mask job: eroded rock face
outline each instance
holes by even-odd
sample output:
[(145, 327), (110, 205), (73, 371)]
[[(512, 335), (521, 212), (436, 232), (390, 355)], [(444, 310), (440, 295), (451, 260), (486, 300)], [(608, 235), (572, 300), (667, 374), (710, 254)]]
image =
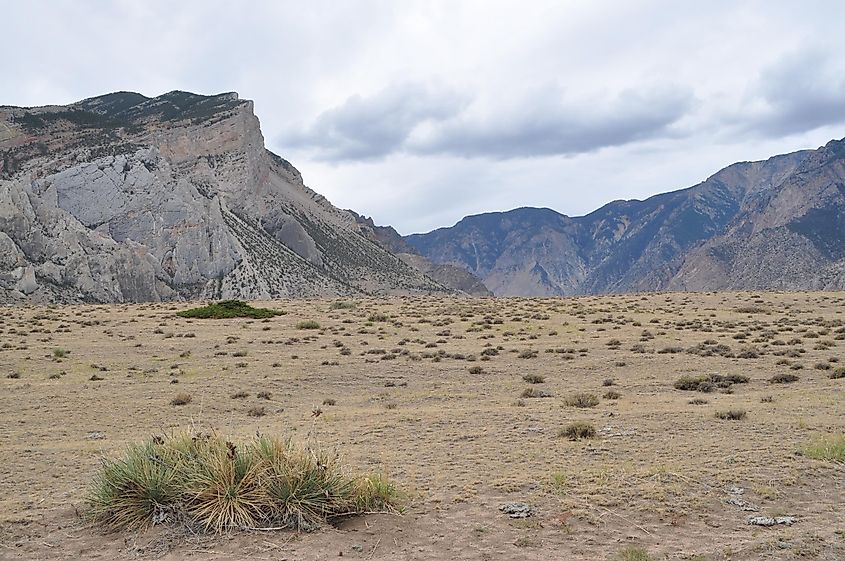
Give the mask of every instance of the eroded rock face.
[(262, 298), (441, 291), (447, 289), (360, 234), (353, 216), (336, 208), (303, 184), (301, 176), (288, 162), (267, 151), (251, 103), (231, 94), (207, 97), (175, 91), (153, 99), (123, 91), (63, 107), (25, 108), (0, 107), (0, 250), (0, 301), (121, 302), (203, 297)]
[(477, 276), (469, 272), (463, 267), (450, 264), (443, 264), (435, 263), (420, 254), (409, 244), (402, 237), (395, 229), (389, 226), (376, 226), (371, 218), (361, 216), (349, 210), (354, 215), (364, 236), (374, 241), (389, 251), (395, 254), (407, 264), (422, 272), (442, 285), (471, 296), (492, 296), (492, 293)]

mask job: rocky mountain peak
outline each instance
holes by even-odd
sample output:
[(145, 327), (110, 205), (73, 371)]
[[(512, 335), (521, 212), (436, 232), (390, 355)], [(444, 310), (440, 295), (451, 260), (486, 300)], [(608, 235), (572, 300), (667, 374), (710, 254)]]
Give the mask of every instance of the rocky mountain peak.
[(5, 256), (0, 266), (0, 300), (87, 301), (132, 301), (206, 297), (261, 298), (342, 294), (445, 291), (449, 290), (361, 234), (354, 217), (304, 185), (301, 174), (287, 161), (267, 150), (252, 103), (232, 93), (207, 96), (177, 91), (150, 98), (134, 92), (115, 92), (67, 105), (30, 108), (0, 107), (0, 248)]

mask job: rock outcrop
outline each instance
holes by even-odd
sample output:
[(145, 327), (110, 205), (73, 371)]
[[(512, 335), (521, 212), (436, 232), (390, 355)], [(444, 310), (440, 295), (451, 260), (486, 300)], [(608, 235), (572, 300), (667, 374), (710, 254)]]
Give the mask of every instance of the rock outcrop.
[(356, 217), (364, 235), (396, 255), (409, 265), (421, 271), (441, 284), (457, 291), (473, 296), (482, 297), (494, 295), (478, 277), (468, 271), (463, 267), (455, 265), (435, 263), (420, 254), (414, 247), (407, 243), (395, 229), (389, 226), (376, 226), (371, 218), (360, 216), (349, 210)]
[(0, 107), (0, 302), (116, 302), (203, 298), (263, 298), (446, 291), (450, 290), (363, 235), (354, 215), (333, 207), (326, 199), (305, 186), (299, 172), (287, 161), (266, 150), (252, 103), (232, 93), (209, 97), (176, 91), (152, 99), (127, 91), (80, 101), (72, 105), (35, 108)]
[(454, 226), (404, 238), (417, 252), (436, 263), (458, 265), (478, 276), (497, 295), (544, 296), (663, 290), (769, 289), (845, 289), (845, 140), (832, 142), (817, 150), (776, 156), (765, 161), (737, 163), (726, 168), (694, 187), (658, 195), (645, 200), (615, 201), (584, 217), (569, 217), (548, 209), (526, 208), (467, 217)]

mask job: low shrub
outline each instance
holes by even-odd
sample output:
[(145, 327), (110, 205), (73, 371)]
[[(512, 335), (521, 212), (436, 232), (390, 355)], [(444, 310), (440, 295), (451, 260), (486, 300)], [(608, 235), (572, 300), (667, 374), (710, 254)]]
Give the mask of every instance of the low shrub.
[(644, 548), (637, 546), (631, 546), (626, 547), (619, 553), (619, 561), (654, 561), (654, 559)]
[(746, 418), (747, 414), (746, 410), (736, 409), (730, 409), (732, 410), (718, 411), (715, 413), (715, 417), (722, 420), (741, 420)]
[(836, 369), (829, 373), (828, 377), (831, 379), (840, 379), (845, 378), (845, 367), (841, 367)]
[(242, 317), (256, 319), (264, 319), (286, 314), (282, 311), (263, 308), (255, 308), (242, 301), (236, 300), (226, 300), (191, 309), (179, 311), (176, 315), (186, 318), (201, 319), (229, 319)]
[(386, 322), (390, 319), (386, 314), (380, 313), (374, 313), (368, 316), (367, 321), (372, 323), (379, 322)]
[(797, 375), (789, 373), (779, 373), (769, 379), (769, 383), (774, 384), (779, 384), (792, 383), (797, 381), (800, 379)]
[(674, 382), (674, 388), (687, 391), (697, 391), (706, 393), (714, 391), (717, 388), (729, 388), (734, 384), (748, 383), (750, 379), (748, 376), (737, 374), (721, 375), (716, 373), (712, 374), (693, 376), (683, 376)]
[(311, 320), (305, 320), (296, 324), (296, 328), (302, 330), (309, 330), (320, 329), (320, 325), (317, 321)]
[(552, 394), (548, 392), (534, 388), (527, 388), (522, 392), (521, 397), (526, 398), (543, 398), (552, 397)]
[(258, 436), (238, 445), (218, 435), (185, 434), (176, 436), (158, 437), (130, 446), (120, 458), (104, 460), (87, 498), (87, 515), (93, 521), (113, 529), (141, 529), (154, 524), (183, 523), (197, 530), (208, 532), (261, 527), (281, 527), (311, 531), (335, 516), (376, 511), (396, 511), (399, 498), (398, 491), (381, 475), (351, 477), (337, 454), (316, 448), (296, 446), (292, 441), (268, 436)]
[(544, 383), (545, 379), (543, 375), (537, 374), (526, 374), (521, 378), (526, 382), (533, 384), (537, 384)]
[(185, 393), (179, 393), (170, 401), (171, 405), (178, 406), (186, 405), (192, 401), (192, 395)]
[(583, 392), (579, 392), (570, 395), (565, 398), (564, 403), (568, 406), (580, 408), (588, 408), (593, 407), (599, 404), (599, 398), (594, 394)]
[(576, 440), (594, 438), (597, 433), (595, 428), (591, 423), (584, 421), (576, 421), (563, 428), (558, 431), (558, 436), (568, 438), (572, 440)]

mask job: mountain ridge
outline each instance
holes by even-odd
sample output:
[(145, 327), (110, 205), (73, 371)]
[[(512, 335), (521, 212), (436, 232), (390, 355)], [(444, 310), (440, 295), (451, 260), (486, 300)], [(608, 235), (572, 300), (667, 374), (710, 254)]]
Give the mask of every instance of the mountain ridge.
[[(845, 180), (845, 172), (839, 170), (831, 177), (821, 177), (807, 162), (817, 157), (836, 163), (844, 156), (843, 142), (835, 140), (816, 150), (803, 150), (754, 162), (738, 162), (721, 169), (697, 185), (638, 199), (613, 201), (583, 216), (570, 217), (550, 209), (528, 207), (464, 217), (453, 226), (403, 238), (431, 261), (461, 266), (478, 276), (496, 295), (547, 296), (676, 289), (708, 290), (714, 287), (746, 288), (807, 287), (842, 287), (841, 280), (825, 281), (812, 277), (781, 282), (774, 270), (752, 281), (747, 271), (742, 282), (718, 275), (723, 266), (711, 258), (711, 267), (696, 266), (695, 259), (705, 260), (709, 254), (697, 250), (731, 230), (732, 238), (721, 246), (740, 247), (743, 231), (738, 225), (765, 230), (789, 224), (796, 236), (805, 212), (829, 204), (838, 210), (845, 205), (843, 196), (823, 199), (792, 189), (788, 184), (809, 173), (809, 183)], [(781, 192), (792, 190), (793, 207), (782, 203), (777, 212), (765, 212)], [(771, 258), (775, 248), (757, 255), (757, 270), (765, 270), (762, 263)], [(836, 265), (815, 256), (809, 269)], [(810, 260), (806, 253), (796, 250), (785, 261)], [(837, 247), (844, 234), (829, 228)], [(793, 234), (789, 247), (802, 243)], [(743, 271), (754, 270), (753, 263), (744, 264)]]

